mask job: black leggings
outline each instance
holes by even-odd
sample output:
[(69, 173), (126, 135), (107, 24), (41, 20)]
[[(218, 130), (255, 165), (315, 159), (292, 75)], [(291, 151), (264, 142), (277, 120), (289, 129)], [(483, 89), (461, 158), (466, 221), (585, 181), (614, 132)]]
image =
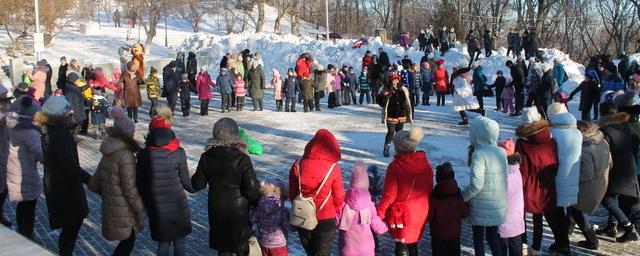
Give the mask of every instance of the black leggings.
[(127, 113), (129, 118), (132, 119), (136, 124), (138, 121), (138, 107), (127, 107)]
[(36, 206), (37, 200), (32, 200), (28, 201), (24, 201), (17, 204), (16, 213), (17, 231), (21, 234), (30, 239), (33, 239), (33, 231), (34, 227)]
[(327, 256), (331, 255), (331, 246), (333, 242), (336, 232), (336, 219), (330, 219), (326, 220), (320, 220), (315, 228), (311, 231), (298, 228), (298, 232), (300, 239), (302, 245), (308, 255), (315, 256)]
[(130, 236), (127, 239), (120, 241), (114, 251), (113, 255), (116, 256), (126, 256), (130, 255), (134, 247), (136, 238), (135, 237), (135, 233), (132, 229)]
[(411, 256), (418, 256), (418, 252), (417, 243), (407, 244), (396, 242), (395, 245), (395, 255), (398, 256), (402, 256), (406, 255)]
[(59, 255), (64, 256), (73, 255), (73, 253), (78, 236), (81, 227), (83, 222), (82, 223), (82, 219), (79, 223), (62, 227), (62, 230), (60, 234), (58, 242), (59, 248)]
[(392, 124), (394, 123), (387, 123), (387, 126), (388, 130), (385, 139), (385, 145), (389, 144), (391, 143), (396, 132), (402, 131), (403, 129), (404, 124), (402, 123)]

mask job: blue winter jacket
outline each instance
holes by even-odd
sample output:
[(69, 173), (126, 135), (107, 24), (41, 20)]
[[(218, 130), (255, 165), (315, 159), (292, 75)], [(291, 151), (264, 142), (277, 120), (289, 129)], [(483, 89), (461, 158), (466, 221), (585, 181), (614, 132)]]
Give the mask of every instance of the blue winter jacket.
[(564, 92), (564, 89), (563, 84), (568, 78), (565, 70), (563, 64), (555, 64), (552, 70), (552, 74), (561, 92)]
[(603, 93), (608, 91), (612, 91), (616, 92), (621, 90), (625, 90), (625, 86), (624, 82), (618, 74), (612, 74), (605, 80), (601, 91)]
[(231, 94), (233, 93), (232, 88), (233, 82), (231, 76), (230, 76), (226, 74), (220, 74), (216, 79), (216, 85), (221, 95)]
[(482, 66), (478, 66), (473, 73), (472, 82), (474, 91), (479, 91), (483, 90), (485, 85), (486, 85), (487, 79), (483, 72), (483, 68)]
[(284, 82), (283, 87), (283, 93), (284, 97), (289, 98), (296, 98), (300, 89), (300, 83), (298, 78), (294, 76), (290, 77), (287, 77)]
[(422, 87), (421, 87), (423, 92), (428, 92), (432, 90), (433, 77), (433, 73), (432, 70), (426, 70), (422, 69), (420, 73), (421, 75)]
[(472, 123), (470, 129), (470, 142), (475, 148), (472, 156), (470, 183), (462, 192), (464, 201), (469, 203), (470, 211), (471, 215), (470, 218), (472, 225), (487, 226), (496, 226), (504, 223), (506, 211), (507, 170), (508, 166), (506, 153), (503, 149), (497, 146), (497, 142), (499, 135), (499, 126), (497, 122), (485, 117), (477, 117)]
[(575, 118), (572, 114), (568, 113), (549, 114), (549, 120), (552, 126), (551, 132), (557, 145), (558, 161), (558, 171), (555, 179), (556, 183), (557, 207), (568, 207), (576, 204), (579, 188), (580, 166), (580, 160), (582, 149), (582, 135), (576, 126), (577, 122)]

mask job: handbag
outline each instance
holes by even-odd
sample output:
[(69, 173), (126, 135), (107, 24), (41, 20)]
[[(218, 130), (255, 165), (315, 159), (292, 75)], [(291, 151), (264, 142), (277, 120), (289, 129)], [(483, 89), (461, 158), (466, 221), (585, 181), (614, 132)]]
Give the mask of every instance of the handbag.
[(410, 212), (408, 209), (407, 202), (409, 198), (415, 183), (415, 178), (414, 176), (409, 192), (406, 197), (403, 201), (397, 201), (392, 204), (389, 208), (386, 215), (387, 222), (389, 225), (389, 229), (392, 236), (396, 242), (404, 243), (405, 239), (404, 228), (410, 224)]
[(262, 256), (262, 250), (258, 241), (256, 237), (252, 235), (249, 239), (248, 241), (249, 249), (249, 256)]

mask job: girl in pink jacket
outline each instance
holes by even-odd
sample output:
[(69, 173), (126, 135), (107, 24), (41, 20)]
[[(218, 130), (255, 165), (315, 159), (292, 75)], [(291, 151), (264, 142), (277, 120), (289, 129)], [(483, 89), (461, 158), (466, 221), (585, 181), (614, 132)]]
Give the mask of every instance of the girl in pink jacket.
[(372, 231), (379, 235), (385, 233), (388, 229), (386, 225), (377, 215), (376, 208), (371, 198), (369, 191), (369, 179), (364, 161), (359, 161), (354, 164), (354, 169), (351, 175), (350, 188), (346, 195), (344, 204), (337, 216), (337, 222), (339, 233), (339, 250), (341, 256), (371, 256), (375, 255), (375, 243)]
[(506, 152), (508, 161), (507, 180), (507, 206), (504, 224), (499, 226), (499, 233), (501, 240), (501, 247), (502, 255), (522, 255), (523, 244), (519, 237), (525, 232), (524, 213), (524, 205), (522, 179), (520, 171), (520, 157), (519, 153), (515, 152), (515, 144), (511, 138), (498, 142), (498, 146), (502, 147)]
[(270, 84), (274, 89), (273, 96), (274, 94), (274, 99), (276, 102), (276, 111), (279, 112), (282, 110), (283, 101), (282, 100), (283, 96), (282, 89), (282, 83), (281, 76), (278, 70), (277, 69), (273, 69), (273, 77)]

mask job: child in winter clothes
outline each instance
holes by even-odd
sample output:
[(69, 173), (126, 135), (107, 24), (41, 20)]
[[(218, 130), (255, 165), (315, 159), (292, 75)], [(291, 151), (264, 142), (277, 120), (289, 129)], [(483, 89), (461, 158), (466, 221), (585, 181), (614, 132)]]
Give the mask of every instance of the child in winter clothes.
[(379, 235), (385, 233), (388, 229), (385, 223), (376, 215), (376, 209), (369, 192), (369, 179), (367, 173), (365, 162), (359, 161), (354, 164), (354, 169), (351, 175), (350, 188), (346, 195), (344, 204), (337, 216), (339, 235), (339, 247), (340, 255), (345, 256), (361, 256), (375, 255), (375, 244), (373, 232)]
[(285, 105), (285, 112), (296, 112), (296, 98), (300, 90), (300, 81), (291, 67), (287, 73), (287, 77), (284, 82), (283, 89), (283, 93), (286, 98)]
[(260, 237), (260, 243), (263, 248), (262, 255), (267, 256), (284, 256), (288, 255), (287, 243), (289, 220), (289, 214), (288, 210), (284, 205), (285, 195), (287, 194), (284, 183), (280, 180), (277, 179), (273, 180), (260, 181), (261, 197), (256, 208), (251, 213), (252, 222), (257, 224)]
[(357, 99), (357, 95), (356, 93), (358, 89), (358, 80), (353, 67), (349, 67), (349, 72), (347, 78), (349, 84), (350, 96), (351, 94), (351, 99), (354, 105), (357, 104), (356, 97)]
[[(496, 78), (493, 85), (491, 87), (495, 88), (496, 102), (496, 110), (499, 111), (502, 109), (503, 102), (502, 101), (502, 95), (504, 88), (506, 84), (506, 79), (503, 75), (503, 74), (502, 70), (498, 70), (496, 73)], [(502, 113), (506, 113), (504, 109)]]
[(151, 66), (149, 77), (144, 80), (148, 98), (151, 104), (149, 114), (152, 119), (156, 114), (155, 108), (157, 107), (157, 102), (160, 96), (160, 89), (159, 74), (158, 70)]
[(460, 255), (460, 242), (462, 219), (469, 216), (469, 209), (465, 203), (460, 190), (455, 179), (455, 175), (450, 162), (446, 162), (436, 167), (436, 185), (430, 197), (429, 215), (432, 250), (434, 256), (449, 256)]
[(327, 67), (326, 80), (326, 87), (328, 95), (328, 99), (327, 104), (330, 109), (334, 108), (338, 106), (337, 102), (336, 87), (336, 80), (338, 80), (335, 68), (333, 65), (329, 64)]
[(242, 111), (244, 106), (246, 91), (245, 83), (241, 74), (237, 74), (233, 85), (235, 89), (236, 101), (236, 110), (238, 111)]
[(504, 86), (501, 93), (499, 95), (501, 99), (502, 108), (502, 112), (505, 113), (514, 114), (515, 112), (514, 99), (515, 89), (513, 83), (509, 83), (509, 84)]
[(360, 94), (359, 101), (360, 104), (363, 104), (366, 95), (366, 100), (367, 104), (371, 104), (371, 94), (370, 92), (371, 90), (368, 77), (368, 69), (365, 67), (360, 75), (358, 79), (359, 89)]
[(273, 79), (272, 79), (270, 84), (274, 89), (274, 99), (276, 102), (276, 111), (279, 112), (282, 110), (282, 99), (283, 95), (282, 90), (282, 83), (281, 76), (278, 70), (277, 69), (273, 69)]
[(522, 178), (520, 172), (520, 157), (519, 153), (515, 152), (515, 144), (511, 138), (497, 143), (504, 150), (508, 158), (507, 187), (507, 206), (505, 218), (505, 222), (499, 226), (499, 231), (502, 255), (507, 256), (522, 256), (523, 246), (521, 239), (521, 235), (525, 232), (524, 224), (524, 202), (522, 184)]
[(180, 93), (181, 108), (184, 117), (188, 117), (190, 113), (190, 97), (191, 83), (188, 79), (188, 75), (186, 74), (182, 74), (182, 77), (178, 84), (178, 89)]
[(95, 130), (96, 138), (103, 139), (105, 135), (106, 129), (105, 125), (106, 121), (106, 115), (108, 107), (108, 103), (106, 98), (102, 94), (101, 90), (94, 90), (92, 99), (91, 114), (91, 122), (93, 126), (94, 124)]

